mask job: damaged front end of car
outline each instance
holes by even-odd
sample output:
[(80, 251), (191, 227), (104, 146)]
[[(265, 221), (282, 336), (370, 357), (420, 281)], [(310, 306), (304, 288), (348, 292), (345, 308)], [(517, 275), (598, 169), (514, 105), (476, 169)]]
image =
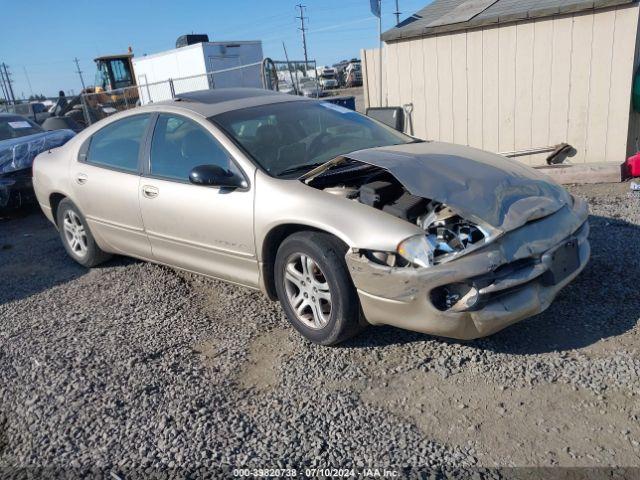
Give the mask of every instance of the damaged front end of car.
[(305, 180), (310, 186), (366, 204), (417, 225), (424, 232), (402, 240), (395, 251), (378, 251), (353, 248), (346, 254), (346, 260), (366, 318), (371, 324), (388, 324), (411, 330), (460, 339), (472, 339), (491, 334), (524, 318), (540, 313), (550, 305), (559, 290), (577, 276), (587, 263), (590, 253), (587, 203), (569, 195), (565, 190), (525, 167), (504, 163), (494, 155), (474, 150), (470, 161), (467, 147), (446, 146), (446, 153), (442, 154), (442, 144), (423, 144), (360, 151), (336, 160), (326, 168), (307, 173)]

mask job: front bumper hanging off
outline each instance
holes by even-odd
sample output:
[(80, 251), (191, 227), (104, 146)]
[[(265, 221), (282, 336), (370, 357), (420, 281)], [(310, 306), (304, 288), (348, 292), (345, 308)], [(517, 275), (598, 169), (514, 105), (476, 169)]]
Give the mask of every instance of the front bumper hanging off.
[[(472, 339), (489, 335), (523, 319), (539, 313), (548, 308), (559, 291), (576, 277), (584, 268), (590, 256), (588, 214), (587, 203), (577, 198), (572, 208), (564, 207), (554, 214), (527, 224), (504, 235), (482, 249), (446, 263), (427, 268), (391, 267), (372, 262), (359, 252), (351, 249), (346, 256), (347, 264), (358, 293), (365, 318), (372, 324), (385, 324), (420, 332), (459, 339)], [(479, 301), (477, 306), (466, 311), (443, 310), (435, 305), (431, 293), (440, 287), (460, 283), (478, 286)]]

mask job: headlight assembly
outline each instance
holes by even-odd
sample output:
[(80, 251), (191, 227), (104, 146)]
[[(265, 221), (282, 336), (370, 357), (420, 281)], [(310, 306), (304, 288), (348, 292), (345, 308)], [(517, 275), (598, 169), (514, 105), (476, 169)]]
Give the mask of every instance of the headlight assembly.
[(425, 230), (425, 234), (412, 236), (398, 244), (397, 253), (412, 264), (416, 266), (427, 267), (437, 264), (446, 262), (475, 250), (495, 240), (502, 232), (487, 225), (480, 225), (463, 218), (444, 205), (439, 205), (419, 218), (417, 224)]
[(428, 240), (426, 235), (419, 234), (408, 238), (400, 243), (397, 248), (397, 253), (411, 263), (423, 267), (431, 267), (434, 263), (434, 248)]

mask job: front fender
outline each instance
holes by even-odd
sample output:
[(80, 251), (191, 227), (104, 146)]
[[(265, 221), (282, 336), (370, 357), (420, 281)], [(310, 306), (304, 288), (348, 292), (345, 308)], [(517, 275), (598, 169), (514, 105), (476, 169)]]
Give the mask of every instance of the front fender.
[(406, 238), (423, 232), (418, 226), (397, 218), (358, 202), (321, 191), (309, 186), (298, 180), (283, 180), (272, 178), (261, 172), (257, 172), (255, 184), (256, 191), (255, 202), (255, 232), (256, 250), (260, 252), (265, 239), (271, 230), (283, 224), (294, 224), (303, 225), (328, 232), (339, 238), (351, 248), (355, 248), (386, 251), (395, 251), (399, 243)]

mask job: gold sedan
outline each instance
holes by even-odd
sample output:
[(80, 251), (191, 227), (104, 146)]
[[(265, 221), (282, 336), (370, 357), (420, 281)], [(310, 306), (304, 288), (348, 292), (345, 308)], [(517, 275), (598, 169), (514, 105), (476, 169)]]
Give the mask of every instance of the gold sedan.
[(345, 340), (369, 324), (387, 324), (431, 334), (466, 339), (487, 335), (546, 309), (559, 291), (585, 267), (589, 257), (587, 205), (533, 169), (490, 153), (456, 145), (420, 141), (389, 128), (369, 118), (330, 103), (261, 90), (223, 89), (179, 95), (176, 99), (119, 113), (92, 125), (62, 147), (37, 156), (34, 165), (34, 186), (41, 208), (55, 226), (70, 257), (89, 268), (117, 253), (202, 274), (259, 290), (280, 301), (292, 325), (312, 342), (329, 345)]

